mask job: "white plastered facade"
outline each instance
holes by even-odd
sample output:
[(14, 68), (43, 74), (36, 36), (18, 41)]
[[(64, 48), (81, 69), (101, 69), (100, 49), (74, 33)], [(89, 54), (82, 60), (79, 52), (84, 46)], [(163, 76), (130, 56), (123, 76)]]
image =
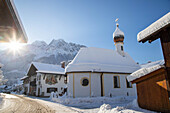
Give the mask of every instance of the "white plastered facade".
[[(36, 84), (37, 88), (36, 86), (36, 96), (40, 96), (49, 97), (51, 93), (48, 93), (47, 90), (49, 88), (57, 88), (57, 90), (58, 94), (62, 94), (61, 93), (64, 89), (66, 86), (65, 82), (64, 81), (64, 75), (51, 74), (37, 73)], [(55, 75), (56, 76), (57, 75), (58, 76), (57, 79), (58, 82), (55, 84), (50, 85), (45, 82), (46, 78), (45, 74), (46, 75), (50, 75), (51, 76)], [(61, 79), (60, 77), (61, 75)]]
[[(126, 76), (127, 78), (128, 74), (120, 74), (108, 73), (104, 73), (86, 72), (79, 72), (81, 73), (75, 72), (77, 73), (69, 73), (67, 74), (68, 80), (68, 96), (71, 97), (75, 98), (78, 97), (91, 97), (108, 96), (106, 97), (115, 96), (136, 96), (136, 85), (132, 85), (132, 88), (127, 88), (126, 80)], [(114, 88), (114, 76), (119, 76), (119, 78), (120, 88)], [(82, 86), (81, 82), (83, 78), (87, 78), (89, 80), (89, 84), (86, 86)], [(104, 89), (103, 90), (103, 91), (100, 90)]]

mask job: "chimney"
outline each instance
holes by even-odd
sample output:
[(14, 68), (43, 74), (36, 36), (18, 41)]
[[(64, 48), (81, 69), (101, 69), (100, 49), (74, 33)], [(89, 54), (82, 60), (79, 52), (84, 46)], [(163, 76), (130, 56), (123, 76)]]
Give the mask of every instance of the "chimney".
[(61, 63), (61, 67), (65, 69), (65, 63), (67, 62), (63, 61)]

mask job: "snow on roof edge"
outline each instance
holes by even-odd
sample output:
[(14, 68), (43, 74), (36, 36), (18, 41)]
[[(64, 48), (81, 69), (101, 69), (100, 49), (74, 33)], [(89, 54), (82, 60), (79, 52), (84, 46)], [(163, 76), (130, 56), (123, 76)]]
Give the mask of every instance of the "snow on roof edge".
[[(40, 72), (41, 71), (42, 72), (46, 72), (57, 73), (64, 74), (62, 73), (66, 74), (64, 72), (66, 71), (64, 69), (60, 67), (60, 65), (49, 64), (37, 62), (32, 62), (29, 67), (27, 71), (27, 74), (25, 75), (28, 75), (28, 73), (32, 65), (38, 70), (35, 72)], [(40, 65), (53, 66), (51, 67), (53, 70), (47, 70), (49, 69), (45, 70), (42, 70), (42, 66), (40, 70), (39, 68), (40, 68), (39, 64)], [(59, 70), (57, 71), (52, 71), (54, 70), (55, 65), (56, 66), (55, 70)], [(59, 68), (61, 69), (58, 69)]]
[[(162, 61), (155, 61), (158, 62), (154, 65), (148, 66), (145, 67), (145, 66), (142, 68), (132, 73), (131, 75), (127, 76), (127, 80), (130, 81), (130, 82), (142, 77), (157, 70), (161, 68), (162, 68), (166, 67), (164, 65), (164, 61), (160, 60)], [(154, 61), (153, 63), (155, 63)]]
[(20, 80), (23, 80), (29, 77), (27, 76), (23, 76), (25, 77), (20, 78)]
[(168, 13), (153, 23), (143, 30), (137, 34), (137, 39), (140, 43), (142, 40), (147, 40), (147, 37), (156, 32), (162, 28), (170, 24), (170, 12), (168, 12)]
[(35, 71), (38, 73), (42, 73), (55, 74), (63, 74), (64, 76), (65, 72), (52, 71), (43, 71), (39, 70), (41, 71)]
[(28, 38), (26, 33), (22, 22), (19, 15), (13, 0), (10, 0), (10, 2), (15, 13), (17, 19), (19, 23), (24, 37), (26, 42), (28, 41)]

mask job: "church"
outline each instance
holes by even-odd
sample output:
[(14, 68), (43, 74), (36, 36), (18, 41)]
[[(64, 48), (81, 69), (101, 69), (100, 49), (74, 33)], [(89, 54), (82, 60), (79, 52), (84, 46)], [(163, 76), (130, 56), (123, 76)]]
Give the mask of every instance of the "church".
[(68, 64), (65, 70), (66, 74), (67, 74), (68, 88), (68, 96), (73, 98), (80, 97), (96, 97), (105, 96), (109, 97), (116, 96), (135, 96), (136, 94), (136, 86), (127, 81), (127, 76), (129, 75), (140, 68), (140, 67), (131, 57), (128, 53), (124, 52), (124, 33), (119, 29), (119, 25), (120, 24), (116, 23), (116, 29), (113, 34), (113, 38), (116, 48), (116, 50), (105, 49), (101, 48), (90, 47), (86, 48), (81, 48), (71, 63)]

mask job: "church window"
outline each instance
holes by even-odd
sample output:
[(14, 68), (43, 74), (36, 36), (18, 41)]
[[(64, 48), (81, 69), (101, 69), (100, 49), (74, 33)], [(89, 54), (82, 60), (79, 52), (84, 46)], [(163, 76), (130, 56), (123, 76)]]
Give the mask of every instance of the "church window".
[(64, 75), (64, 83), (67, 84), (67, 77), (68, 76)]
[(119, 76), (115, 76), (113, 77), (114, 83), (114, 88), (120, 88), (120, 80)]
[(47, 88), (47, 93), (49, 93), (58, 91), (58, 89), (56, 88)]
[(88, 86), (89, 82), (88, 78), (82, 78), (81, 81), (81, 85), (84, 86)]
[(121, 50), (123, 51), (123, 46), (121, 46)]
[(132, 88), (132, 83), (130, 82), (128, 82), (127, 78), (126, 80), (127, 88)]

